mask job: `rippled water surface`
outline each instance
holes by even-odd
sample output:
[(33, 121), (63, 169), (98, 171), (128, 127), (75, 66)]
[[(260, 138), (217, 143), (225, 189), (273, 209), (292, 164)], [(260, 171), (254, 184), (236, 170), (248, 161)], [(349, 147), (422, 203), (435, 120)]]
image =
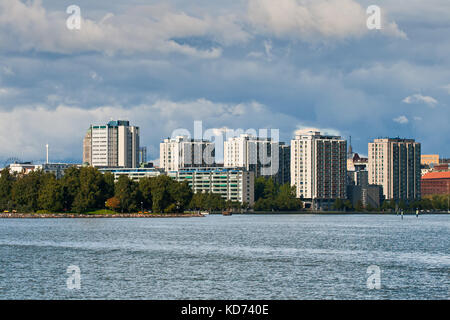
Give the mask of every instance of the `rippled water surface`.
[[(0, 219), (0, 299), (450, 299), (450, 215), (405, 216), (403, 220), (396, 215), (234, 215), (229, 217), (211, 216), (202, 218), (108, 219)], [(381, 290), (367, 289), (367, 267), (374, 264), (381, 268)], [(80, 266), (81, 274), (81, 289), (69, 290), (66, 285), (68, 265)]]

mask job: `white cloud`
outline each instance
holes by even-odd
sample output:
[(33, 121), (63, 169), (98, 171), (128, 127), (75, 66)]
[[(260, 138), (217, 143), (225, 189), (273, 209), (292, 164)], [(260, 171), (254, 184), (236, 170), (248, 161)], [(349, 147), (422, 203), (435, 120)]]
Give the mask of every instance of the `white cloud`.
[[(318, 38), (336, 38), (341, 39), (351, 37), (359, 37), (365, 34), (369, 31), (366, 25), (367, 17), (366, 10), (360, 4), (353, 0), (280, 0), (276, 1), (270, 0), (249, 0), (248, 11), (248, 18), (251, 24), (258, 30), (278, 37), (308, 40), (315, 40)], [(399, 30), (394, 21), (384, 23), (382, 32), (392, 36), (404, 38), (407, 36)]]
[(340, 131), (335, 129), (329, 128), (324, 128), (310, 127), (306, 126), (298, 125), (296, 130), (293, 133), (294, 136), (304, 134), (309, 132), (312, 131), (320, 132), (322, 134), (326, 135), (341, 136), (341, 135)]
[(403, 99), (402, 102), (409, 104), (418, 103), (424, 103), (431, 107), (434, 107), (437, 103), (438, 105), (438, 101), (432, 97), (419, 94), (414, 94)]
[(450, 94), (450, 84), (446, 85), (441, 87), (443, 88), (444, 89)]
[(275, 128), (293, 127), (297, 124), (294, 118), (270, 110), (265, 106), (255, 102), (233, 104), (213, 102), (205, 99), (177, 102), (166, 100), (160, 100), (150, 105), (139, 105), (128, 108), (120, 106), (103, 106), (92, 109), (86, 109), (61, 105), (53, 109), (40, 105), (32, 107), (20, 107), (10, 110), (0, 111), (0, 143), (2, 147), (1, 158), (7, 158), (15, 155), (23, 160), (31, 160), (44, 159), (45, 153), (45, 144), (49, 142), (51, 150), (51, 159), (55, 160), (66, 159), (82, 159), (82, 139), (90, 125), (106, 123), (111, 119), (127, 119), (134, 125), (141, 126), (141, 145), (147, 145), (149, 151), (155, 156), (159, 149), (155, 148), (162, 138), (170, 136), (174, 130), (184, 128), (193, 133), (193, 123), (197, 120), (203, 121), (203, 130), (212, 129), (212, 133), (219, 133), (223, 128), (240, 129), (246, 130), (250, 128)]
[(402, 115), (398, 117), (393, 119), (393, 121), (398, 123), (401, 124), (407, 124), (409, 121), (407, 117), (403, 115)]
[(3, 47), (9, 50), (35, 50), (62, 53), (68, 53), (88, 51), (96, 51), (112, 54), (116, 52), (126, 53), (145, 52), (160, 52), (165, 53), (176, 52), (202, 58), (215, 58), (221, 55), (221, 49), (216, 46), (205, 49), (198, 49), (193, 46), (176, 42), (174, 38), (193, 37), (209, 37), (223, 44), (228, 44), (247, 40), (248, 34), (239, 27), (235, 22), (236, 17), (232, 15), (213, 17), (207, 15), (200, 17), (195, 17), (175, 10), (168, 5), (138, 6), (128, 10), (121, 14), (115, 15), (108, 13), (98, 22), (86, 18), (81, 9), (81, 30), (69, 30), (66, 26), (66, 19), (70, 16), (63, 12), (48, 11), (42, 6), (41, 1), (34, 1), (28, 4), (23, 3), (19, 0), (1, 0), (0, 5), (0, 37)]

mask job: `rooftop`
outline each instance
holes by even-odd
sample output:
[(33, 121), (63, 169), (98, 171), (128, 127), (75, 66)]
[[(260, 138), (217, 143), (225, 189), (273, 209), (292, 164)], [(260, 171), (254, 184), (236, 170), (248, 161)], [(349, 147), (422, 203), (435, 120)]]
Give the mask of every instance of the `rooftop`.
[(443, 172), (430, 172), (424, 175), (424, 176), (421, 178), (426, 180), (429, 179), (450, 179), (450, 171), (445, 171)]

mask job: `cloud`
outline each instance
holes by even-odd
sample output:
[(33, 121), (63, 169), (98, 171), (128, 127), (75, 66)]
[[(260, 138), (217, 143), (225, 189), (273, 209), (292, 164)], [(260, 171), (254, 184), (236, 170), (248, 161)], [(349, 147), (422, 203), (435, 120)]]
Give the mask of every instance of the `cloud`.
[(32, 160), (45, 159), (45, 144), (49, 142), (52, 161), (64, 159), (77, 159), (81, 162), (82, 152), (82, 140), (87, 130), (91, 124), (103, 124), (112, 119), (127, 119), (134, 125), (140, 126), (141, 132), (141, 145), (147, 145), (150, 158), (156, 158), (159, 153), (159, 142), (165, 137), (171, 136), (174, 130), (183, 128), (193, 133), (193, 122), (200, 119), (203, 123), (203, 130), (211, 129), (210, 132), (217, 133), (222, 132), (220, 128), (241, 129), (246, 130), (252, 128), (256, 130), (260, 128), (287, 128), (296, 126), (297, 121), (293, 118), (271, 110), (257, 102), (250, 102), (234, 104), (214, 102), (204, 99), (198, 99), (191, 101), (182, 101), (158, 100), (153, 104), (137, 105), (126, 108), (122, 106), (102, 106), (90, 109), (60, 105), (53, 109), (40, 105), (32, 107), (20, 107), (7, 111), (0, 111), (0, 143), (2, 147), (0, 158), (5, 159), (14, 156), (26, 160)]
[(420, 94), (414, 94), (403, 99), (402, 102), (409, 104), (420, 103), (424, 103), (431, 107), (434, 107), (437, 103), (438, 105), (438, 101), (432, 97), (428, 96), (424, 96)]
[(398, 117), (393, 119), (393, 121), (398, 123), (401, 124), (407, 124), (409, 121), (407, 117), (403, 115), (402, 115)]
[(448, 92), (450, 95), (450, 84), (440, 87), (442, 88)]
[(309, 132), (312, 131), (320, 132), (322, 134), (326, 135), (341, 136), (341, 135), (340, 131), (335, 129), (329, 128), (322, 128), (310, 127), (299, 125), (298, 125), (296, 130), (293, 132), (293, 136), (298, 135), (304, 134)]
[[(316, 40), (318, 37), (325, 38), (341, 39), (355, 37), (360, 37), (369, 31), (366, 25), (367, 17), (366, 10), (360, 4), (353, 0), (280, 0), (276, 1), (268, 0), (249, 0), (248, 5), (248, 19), (252, 26), (258, 31), (276, 36), (281, 38), (300, 39), (310, 41)], [(388, 22), (384, 24), (382, 32), (395, 37), (406, 38), (405, 33), (399, 30), (395, 22)]]
[(0, 39), (2, 39), (1, 49), (11, 51), (24, 51), (33, 50), (58, 53), (97, 52), (112, 54), (117, 52), (128, 54), (139, 52), (179, 53), (202, 58), (216, 58), (220, 56), (222, 51), (218, 44), (210, 47), (200, 49), (186, 43), (179, 43), (175, 39), (195, 37), (203, 37), (212, 39), (217, 43), (228, 44), (247, 40), (248, 34), (239, 27), (234, 20), (236, 17), (232, 15), (225, 15), (218, 17), (207, 16), (196, 17), (174, 9), (168, 5), (138, 6), (116, 15), (108, 13), (97, 22), (84, 16), (85, 12), (81, 9), (81, 30), (69, 30), (66, 26), (66, 20), (69, 16), (65, 12), (47, 11), (42, 5), (41, 1), (33, 1), (26, 4), (18, 0), (1, 0), (0, 5)]

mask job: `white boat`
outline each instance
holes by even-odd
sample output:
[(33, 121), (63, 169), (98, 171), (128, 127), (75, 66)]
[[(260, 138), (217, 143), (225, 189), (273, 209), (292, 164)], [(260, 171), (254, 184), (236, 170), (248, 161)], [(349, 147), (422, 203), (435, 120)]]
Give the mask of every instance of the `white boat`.
[(207, 211), (202, 211), (204, 212), (200, 212), (200, 214), (204, 215), (208, 215), (211, 214)]

